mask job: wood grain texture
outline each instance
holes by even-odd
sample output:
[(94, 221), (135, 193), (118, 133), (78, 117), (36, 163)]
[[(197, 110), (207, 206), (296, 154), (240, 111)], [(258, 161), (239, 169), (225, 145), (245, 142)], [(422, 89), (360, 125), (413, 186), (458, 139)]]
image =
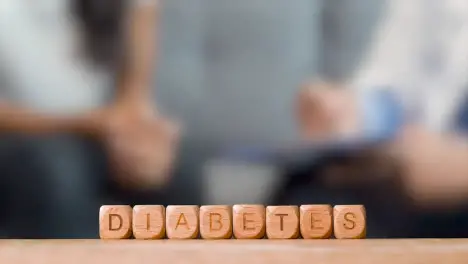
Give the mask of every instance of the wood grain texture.
[(265, 214), (265, 206), (261, 205), (233, 205), (233, 229), (234, 237), (240, 239), (259, 239), (265, 237), (265, 223), (266, 219)]
[(199, 206), (191, 205), (171, 205), (166, 208), (166, 234), (168, 238), (173, 239), (194, 239), (198, 237), (199, 233)]
[(302, 238), (307, 239), (325, 239), (330, 238), (333, 232), (333, 213), (331, 205), (301, 205), (300, 208), (300, 229)]
[(127, 205), (114, 205), (112, 206), (101, 206), (99, 214), (99, 222), (100, 238), (105, 239), (126, 239), (131, 237), (132, 233), (132, 208)]
[(133, 209), (133, 236), (137, 239), (160, 239), (165, 237), (165, 219), (166, 221), (165, 212), (165, 207), (161, 205), (136, 205)]
[(294, 239), (298, 238), (299, 234), (299, 210), (298, 206), (268, 206), (266, 210), (266, 233), (268, 239)]
[(364, 206), (360, 205), (336, 205), (334, 208), (334, 221), (333, 225), (335, 238), (340, 239), (360, 239), (365, 238), (366, 234), (366, 212)]
[(24, 264), (28, 263), (47, 264), (77, 264), (81, 263), (98, 264), (156, 263), (163, 263), (180, 264), (184, 263), (205, 264), (219, 264), (222, 259), (222, 264), (235, 264), (239, 263), (262, 264), (291, 263), (300, 264), (304, 263), (349, 264), (414, 264), (418, 263), (431, 264), (465, 264), (468, 257), (468, 239), (462, 240), (374, 240), (370, 239), (358, 240), (233, 240), (83, 240), (0, 240), (0, 263), (7, 263)]
[(206, 205), (200, 207), (200, 234), (201, 238), (206, 239), (227, 239), (232, 237), (232, 207), (225, 205), (214, 205), (212, 206)]

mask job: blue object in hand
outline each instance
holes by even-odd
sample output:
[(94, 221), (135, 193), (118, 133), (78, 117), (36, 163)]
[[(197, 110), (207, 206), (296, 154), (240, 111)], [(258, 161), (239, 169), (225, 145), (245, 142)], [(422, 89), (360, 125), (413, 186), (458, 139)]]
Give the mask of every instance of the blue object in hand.
[(363, 129), (361, 137), (370, 140), (388, 140), (393, 138), (401, 127), (404, 125), (405, 119), (402, 105), (397, 96), (388, 89), (376, 89), (363, 94), (360, 99), (361, 113), (363, 120)]
[(468, 134), (468, 96), (466, 96), (462, 102), (463, 102), (460, 107), (454, 121), (453, 128), (456, 132), (463, 134)]
[(293, 144), (281, 144), (274, 146), (255, 146), (251, 145), (235, 146), (231, 146), (222, 151), (221, 158), (232, 160), (241, 160), (251, 162), (273, 162), (306, 163), (328, 153), (352, 153), (358, 150), (392, 139), (404, 123), (404, 114), (402, 106), (395, 94), (388, 90), (380, 89), (375, 89), (364, 94), (359, 99), (360, 115), (362, 115), (363, 125), (361, 132), (353, 137), (345, 139), (336, 139), (335, 141), (319, 143), (303, 142), (296, 142)]

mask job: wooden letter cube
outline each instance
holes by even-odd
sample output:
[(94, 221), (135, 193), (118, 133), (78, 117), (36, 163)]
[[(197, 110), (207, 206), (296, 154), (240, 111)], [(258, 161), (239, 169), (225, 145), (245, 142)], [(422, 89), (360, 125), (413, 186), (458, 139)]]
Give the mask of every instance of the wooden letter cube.
[(232, 234), (232, 206), (226, 206), (220, 205), (218, 206), (201, 206), (200, 211), (200, 234), (202, 238), (207, 239), (227, 239), (231, 238)]
[(138, 205), (133, 208), (133, 234), (136, 239), (160, 239), (164, 238), (165, 234), (165, 210), (164, 206), (160, 205)]
[(198, 237), (199, 231), (199, 207), (190, 205), (179, 205), (177, 206), (173, 205), (166, 208), (166, 229), (167, 237), (171, 239), (194, 239)]
[(259, 239), (264, 237), (265, 233), (265, 207), (262, 205), (233, 205), (233, 231), (235, 238), (240, 239)]
[(366, 215), (364, 206), (360, 205), (338, 205), (334, 207), (334, 234), (337, 239), (358, 239), (365, 238), (366, 234)]
[(325, 239), (330, 238), (333, 230), (332, 211), (332, 207), (329, 205), (302, 205), (300, 208), (300, 226), (301, 234), (304, 239)]
[(131, 237), (132, 233), (132, 209), (130, 206), (122, 205), (115, 205), (113, 206), (101, 206), (99, 215), (100, 235), (100, 239), (126, 239)]
[(268, 206), (266, 210), (266, 234), (269, 239), (294, 239), (298, 238), (299, 234), (299, 210), (297, 206)]

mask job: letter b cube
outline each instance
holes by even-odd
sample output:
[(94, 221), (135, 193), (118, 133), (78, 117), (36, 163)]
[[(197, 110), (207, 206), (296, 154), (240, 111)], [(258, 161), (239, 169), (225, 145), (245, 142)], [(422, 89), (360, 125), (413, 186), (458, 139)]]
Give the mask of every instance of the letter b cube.
[(219, 206), (201, 206), (200, 211), (200, 234), (203, 239), (227, 239), (231, 238), (232, 234), (232, 210), (231, 206), (217, 205)]

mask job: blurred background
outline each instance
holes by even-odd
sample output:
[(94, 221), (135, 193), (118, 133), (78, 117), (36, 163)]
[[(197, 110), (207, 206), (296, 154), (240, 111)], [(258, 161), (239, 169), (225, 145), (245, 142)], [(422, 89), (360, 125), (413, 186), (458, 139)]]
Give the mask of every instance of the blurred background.
[[(407, 42), (436, 43), (450, 50), (463, 45), (468, 51), (468, 38), (451, 38), (443, 34), (429, 39), (410, 24), (416, 24), (428, 34), (434, 27), (423, 22), (438, 18), (455, 28), (467, 31), (467, 25), (459, 21), (468, 13), (466, 4), (453, 0), (446, 10), (431, 1), (415, 1), (406, 5), (405, 1), (337, 0), (189, 0), (129, 1), (126, 11), (132, 10), (134, 25), (123, 39), (135, 41), (118, 50), (122, 54), (134, 52), (136, 58), (152, 58), (153, 66), (146, 65), (150, 74), (146, 96), (159, 114), (181, 123), (183, 127), (170, 176), (166, 184), (156, 188), (128, 187), (116, 180), (114, 167), (127, 165), (124, 154), (111, 152), (125, 144), (108, 147), (107, 141), (113, 134), (98, 125), (108, 121), (108, 111), (92, 112), (112, 104), (122, 73), (117, 62), (111, 62), (111, 74), (82, 62), (83, 53), (68, 52), (88, 33), (87, 40), (117, 42), (109, 37), (113, 22), (126, 21), (119, 13), (115, 6), (125, 1), (92, 1), (82, 1), (82, 14), (71, 7), (75, 0), (0, 0), (0, 125), (2, 133), (0, 139), (0, 237), (9, 238), (93, 238), (98, 236), (98, 215), (101, 204), (230, 204), (249, 203), (272, 204), (363, 204), (367, 207), (369, 237), (462, 237), (468, 233), (464, 197), (458, 205), (439, 209), (417, 209), (411, 206), (403, 187), (396, 176), (377, 177), (397, 173), (375, 155), (381, 145), (331, 155), (318, 150), (306, 157), (305, 165), (288, 164), (283, 160), (233, 159), (220, 157), (220, 149), (232, 146), (275, 146), (298, 140), (300, 132), (295, 112), (298, 94), (304, 84), (322, 80), (344, 87), (353, 79), (380, 40), (393, 35), (386, 57), (403, 57), (407, 60), (400, 63), (384, 63), (387, 69), (400, 71), (389, 74), (390, 78), (409, 77), (407, 82), (374, 82), (375, 85), (401, 85), (405, 90), (425, 85), (414, 80), (426, 78), (401, 66), (420, 59), (419, 49), (411, 44), (410, 51), (401, 52)], [(348, 185), (327, 180), (328, 171), (344, 167), (346, 175), (362, 174)], [(393, 31), (406, 22), (412, 31), (395, 37)], [(456, 11), (458, 15), (423, 12), (429, 6), (435, 10)], [(152, 8), (157, 10), (156, 20), (142, 19)], [(466, 85), (449, 81), (436, 83), (441, 87)], [(158, 151), (158, 145), (149, 139), (141, 144)], [(445, 106), (433, 103), (428, 107), (442, 112)], [(109, 162), (109, 156), (120, 156), (119, 164)], [(124, 138), (130, 146), (141, 138)], [(446, 100), (465, 96), (456, 88), (457, 94)], [(150, 50), (151, 45), (155, 52), (137, 54), (141, 50)], [(144, 37), (156, 33), (156, 42)], [(132, 66), (144, 72), (134, 58)], [(397, 11), (399, 20), (388, 20)], [(442, 168), (438, 178), (447, 177)], [(416, 38), (402, 41), (408, 34)], [(438, 166), (437, 157), (429, 160)], [(451, 81), (456, 75), (445, 74)], [(94, 53), (104, 54), (105, 48)]]

